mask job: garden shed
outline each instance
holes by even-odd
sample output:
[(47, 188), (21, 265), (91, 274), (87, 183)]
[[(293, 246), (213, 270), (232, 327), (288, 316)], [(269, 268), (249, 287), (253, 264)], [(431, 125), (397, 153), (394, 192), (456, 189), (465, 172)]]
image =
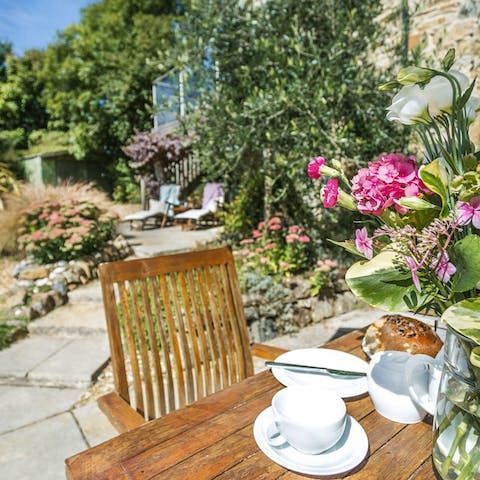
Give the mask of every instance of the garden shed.
[(94, 182), (100, 187), (108, 191), (111, 189), (100, 162), (89, 160), (78, 160), (67, 150), (63, 149), (29, 155), (22, 158), (22, 163), (24, 168), (26, 180), (35, 185), (49, 184), (58, 185), (68, 180), (75, 182)]

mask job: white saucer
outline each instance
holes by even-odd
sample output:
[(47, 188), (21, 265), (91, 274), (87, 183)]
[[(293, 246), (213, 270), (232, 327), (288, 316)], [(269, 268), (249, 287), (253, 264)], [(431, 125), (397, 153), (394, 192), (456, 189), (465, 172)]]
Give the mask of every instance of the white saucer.
[(361, 463), (368, 452), (368, 438), (362, 426), (352, 417), (348, 416), (345, 432), (337, 444), (328, 450), (318, 455), (311, 455), (305, 454), (291, 447), (280, 435), (275, 424), (272, 410), (270, 406), (260, 414), (255, 421), (253, 430), (255, 441), (264, 454), (268, 456), (271, 460), (285, 468), (300, 473), (310, 475), (333, 475), (348, 472)]
[[(298, 385), (315, 385), (333, 391), (344, 398), (360, 395), (368, 391), (366, 377), (351, 377), (337, 376), (324, 373), (319, 373), (301, 372), (293, 370), (272, 367), (272, 372), (279, 382), (288, 387)], [(363, 372), (368, 372), (368, 364), (363, 360), (350, 354), (336, 350), (315, 348), (293, 350), (285, 353), (275, 359), (279, 362), (300, 364)]]

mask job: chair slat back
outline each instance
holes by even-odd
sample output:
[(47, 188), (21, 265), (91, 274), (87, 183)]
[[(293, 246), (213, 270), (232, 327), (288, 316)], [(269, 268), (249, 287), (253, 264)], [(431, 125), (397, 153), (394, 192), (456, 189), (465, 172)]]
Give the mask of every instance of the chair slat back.
[(254, 373), (241, 297), (231, 250), (225, 247), (216, 249), (102, 264), (99, 269), (107, 321), (115, 384), (118, 394), (147, 419), (155, 418), (228, 386)]

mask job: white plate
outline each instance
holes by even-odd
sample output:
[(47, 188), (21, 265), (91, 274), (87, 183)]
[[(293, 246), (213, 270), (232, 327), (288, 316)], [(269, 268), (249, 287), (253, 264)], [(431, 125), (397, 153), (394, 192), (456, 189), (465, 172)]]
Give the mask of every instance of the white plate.
[(368, 451), (368, 438), (362, 426), (352, 417), (348, 416), (345, 432), (337, 444), (328, 450), (318, 455), (309, 455), (292, 448), (280, 435), (275, 424), (272, 410), (270, 406), (258, 416), (254, 424), (254, 437), (257, 444), (264, 454), (268, 456), (271, 460), (285, 468), (300, 473), (310, 475), (334, 475), (350, 471), (362, 462)]
[[(315, 385), (335, 392), (343, 398), (356, 396), (367, 392), (367, 382), (366, 377), (347, 377), (331, 375), (326, 373), (319, 373), (301, 372), (293, 370), (272, 367), (272, 372), (279, 382), (288, 387), (296, 385)], [(363, 360), (350, 354), (335, 350), (316, 348), (294, 350), (284, 353), (275, 360), (279, 362), (299, 364), (363, 372), (367, 372), (368, 368), (368, 364)]]

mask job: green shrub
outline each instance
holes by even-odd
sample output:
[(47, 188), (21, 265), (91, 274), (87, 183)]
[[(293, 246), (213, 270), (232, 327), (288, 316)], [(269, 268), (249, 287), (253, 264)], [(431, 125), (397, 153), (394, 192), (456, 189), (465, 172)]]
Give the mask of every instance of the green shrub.
[(134, 174), (132, 170), (128, 165), (126, 159), (119, 159), (115, 166), (115, 182), (113, 194), (113, 198), (116, 202), (129, 203), (141, 203), (141, 195), (139, 181), (134, 178)]
[(20, 249), (42, 264), (62, 260), (70, 260), (95, 251), (104, 246), (106, 242), (112, 238), (115, 232), (116, 219), (114, 215), (104, 213), (94, 203), (87, 201), (62, 203), (55, 201), (48, 201), (35, 204), (23, 211), (20, 222), (18, 242)]
[[(210, 179), (222, 179), (231, 198), (241, 206), (256, 198), (253, 208), (235, 208), (228, 212), (226, 219), (227, 232), (269, 217), (272, 212), (280, 212), (289, 222), (308, 226), (310, 232), (319, 238), (344, 238), (343, 231), (352, 231), (353, 219), (335, 211), (320, 214), (306, 172), (308, 162), (315, 154), (340, 161), (344, 166), (355, 170), (365, 165), (383, 151), (396, 151), (406, 143), (403, 131), (385, 120), (385, 97), (376, 87), (390, 77), (388, 69), (376, 65), (378, 47), (397, 43), (400, 37), (387, 18), (377, 21), (383, 12), (382, 2), (374, 0), (352, 0), (323, 2), (316, 0), (266, 0), (262, 2), (227, 2), (220, 0), (199, 0), (187, 6), (184, 24), (178, 31), (182, 41), (177, 44), (187, 51), (174, 53), (179, 68), (190, 71), (190, 80), (202, 79), (197, 114), (187, 118), (196, 134), (194, 149), (203, 163), (203, 170)], [(246, 192), (254, 192), (247, 184), (256, 176), (265, 194), (246, 197)], [(384, 53), (395, 63), (396, 52), (388, 50)], [(311, 211), (322, 216), (316, 219)], [(204, 68), (206, 64), (216, 68)]]

